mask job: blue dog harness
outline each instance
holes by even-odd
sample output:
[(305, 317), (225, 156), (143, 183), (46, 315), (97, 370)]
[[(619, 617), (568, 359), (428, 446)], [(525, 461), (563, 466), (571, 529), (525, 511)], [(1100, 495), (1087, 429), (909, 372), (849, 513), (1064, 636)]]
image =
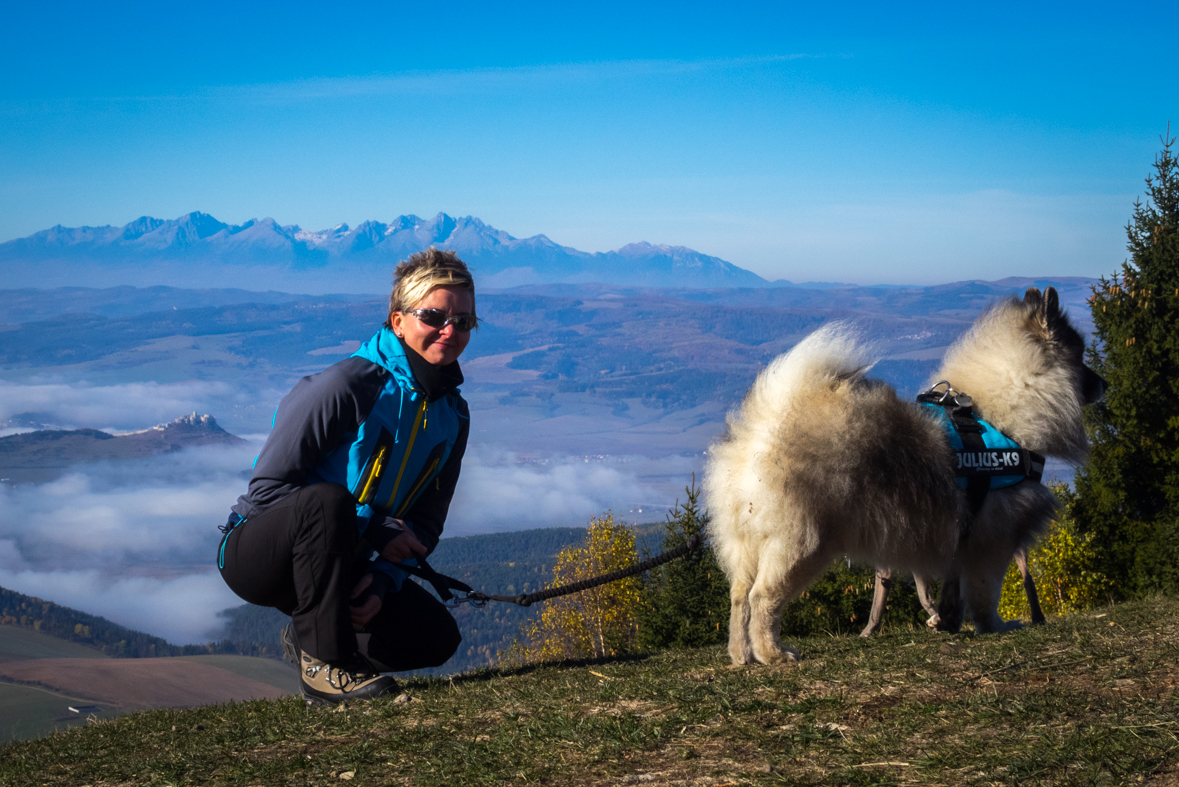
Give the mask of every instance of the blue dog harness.
[(972, 398), (954, 390), (947, 381), (940, 381), (916, 398), (918, 403), (935, 411), (945, 430), (955, 455), (955, 473), (957, 485), (966, 490), (971, 513), (976, 514), (981, 508), (989, 491), (1015, 485), (1027, 479), (1039, 483), (1043, 474), (1045, 459), (1041, 454), (1025, 449), (974, 413)]

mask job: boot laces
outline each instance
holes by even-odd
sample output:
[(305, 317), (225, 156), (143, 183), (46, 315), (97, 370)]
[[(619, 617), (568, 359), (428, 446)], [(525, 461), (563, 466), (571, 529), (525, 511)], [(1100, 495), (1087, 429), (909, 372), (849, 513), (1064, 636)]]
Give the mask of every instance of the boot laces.
[(326, 663), (306, 667), (305, 672), (309, 678), (315, 678), (321, 670), (325, 670), (327, 683), (338, 690), (345, 691), (351, 685), (363, 682), (374, 676), (360, 669), (351, 671), (341, 667), (336, 667)]

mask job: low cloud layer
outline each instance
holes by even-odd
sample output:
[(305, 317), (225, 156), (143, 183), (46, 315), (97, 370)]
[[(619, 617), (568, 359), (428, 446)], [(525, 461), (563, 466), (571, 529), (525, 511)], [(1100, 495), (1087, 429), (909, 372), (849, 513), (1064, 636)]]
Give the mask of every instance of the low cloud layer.
[(54, 482), (37, 485), (0, 486), (0, 586), (69, 606), (182, 644), (207, 641), (219, 625), (217, 612), (240, 603), (223, 584), (213, 565), (219, 534), (217, 526), (225, 521), (230, 506), (246, 486), (243, 470), (249, 467), (259, 443), (228, 447), (206, 446), (144, 460), (81, 465)]
[[(39, 485), (0, 486), (0, 586), (60, 603), (181, 644), (209, 641), (220, 628), (219, 611), (242, 604), (224, 585), (213, 563), (228, 508), (246, 488), (249, 467), (262, 442), (259, 438), (243, 446), (201, 446), (151, 459), (78, 466), (59, 480)], [(554, 526), (584, 526), (590, 517), (610, 509), (625, 521), (657, 521), (686, 483), (698, 459), (681, 457), (653, 460), (632, 458), (559, 456), (525, 462), (514, 454), (489, 452), (473, 447), (467, 456), (446, 529), (447, 537)]]
[(591, 516), (612, 508), (618, 513), (654, 498), (657, 494), (622, 465), (608, 465), (599, 461), (588, 463), (569, 458), (554, 459), (544, 464), (519, 464), (512, 454), (484, 455), (475, 454), (466, 460), (448, 519), (446, 534), (456, 536), (544, 527), (584, 525)]
[[(53, 383), (18, 384), (0, 380), (0, 425), (25, 413), (33, 414), (36, 421), (48, 424), (55, 428), (92, 428), (115, 432), (142, 430), (193, 412), (213, 414), (221, 424), (233, 427), (242, 422), (238, 412), (247, 411), (251, 432), (269, 418), (259, 419), (255, 411), (260, 409), (270, 412), (281, 396), (276, 392), (241, 389), (222, 382), (194, 381), (165, 384), (151, 382), (101, 386)], [(8, 428), (7, 433), (20, 430)]]

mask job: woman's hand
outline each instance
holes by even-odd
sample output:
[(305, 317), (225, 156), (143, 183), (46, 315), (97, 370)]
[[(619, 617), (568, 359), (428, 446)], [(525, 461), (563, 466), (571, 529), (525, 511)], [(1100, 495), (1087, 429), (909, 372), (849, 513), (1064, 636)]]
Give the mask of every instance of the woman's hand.
[(380, 554), (384, 558), (394, 563), (399, 563), (406, 560), (424, 556), (427, 550), (407, 527), (396, 537), (387, 544)]
[[(356, 625), (362, 626), (367, 624), (381, 610), (382, 600), (378, 595), (374, 594), (368, 597), (361, 606), (350, 606), (351, 621)], [(373, 581), (373, 575), (369, 573), (364, 575), (356, 585), (351, 594), (351, 598), (355, 599), (362, 595)]]

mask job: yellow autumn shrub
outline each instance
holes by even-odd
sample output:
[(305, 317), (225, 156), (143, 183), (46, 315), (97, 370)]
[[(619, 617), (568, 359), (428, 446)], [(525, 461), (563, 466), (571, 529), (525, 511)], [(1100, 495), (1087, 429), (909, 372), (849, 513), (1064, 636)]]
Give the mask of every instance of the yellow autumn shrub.
[[(1100, 557), (1093, 545), (1091, 536), (1080, 533), (1072, 514), (1076, 496), (1066, 485), (1057, 483), (1051, 487), (1062, 505), (1048, 532), (1031, 550), (1028, 557), (1029, 569), (1036, 584), (1040, 605), (1046, 617), (1063, 615), (1091, 608), (1103, 602), (1107, 597), (1111, 583), (1100, 570)], [(1005, 578), (998, 613), (1005, 619), (1030, 618), (1030, 611), (1019, 570), (1013, 562)]]
[[(521, 636), (506, 653), (499, 653), (500, 662), (515, 664), (617, 655), (633, 649), (637, 634), (636, 619), (644, 587), (638, 575), (579, 592), (541, 602), (540, 616), (522, 625)], [(627, 527), (615, 521), (611, 513), (591, 519), (584, 545), (568, 547), (559, 553), (548, 588), (565, 586), (637, 564), (634, 533)]]

